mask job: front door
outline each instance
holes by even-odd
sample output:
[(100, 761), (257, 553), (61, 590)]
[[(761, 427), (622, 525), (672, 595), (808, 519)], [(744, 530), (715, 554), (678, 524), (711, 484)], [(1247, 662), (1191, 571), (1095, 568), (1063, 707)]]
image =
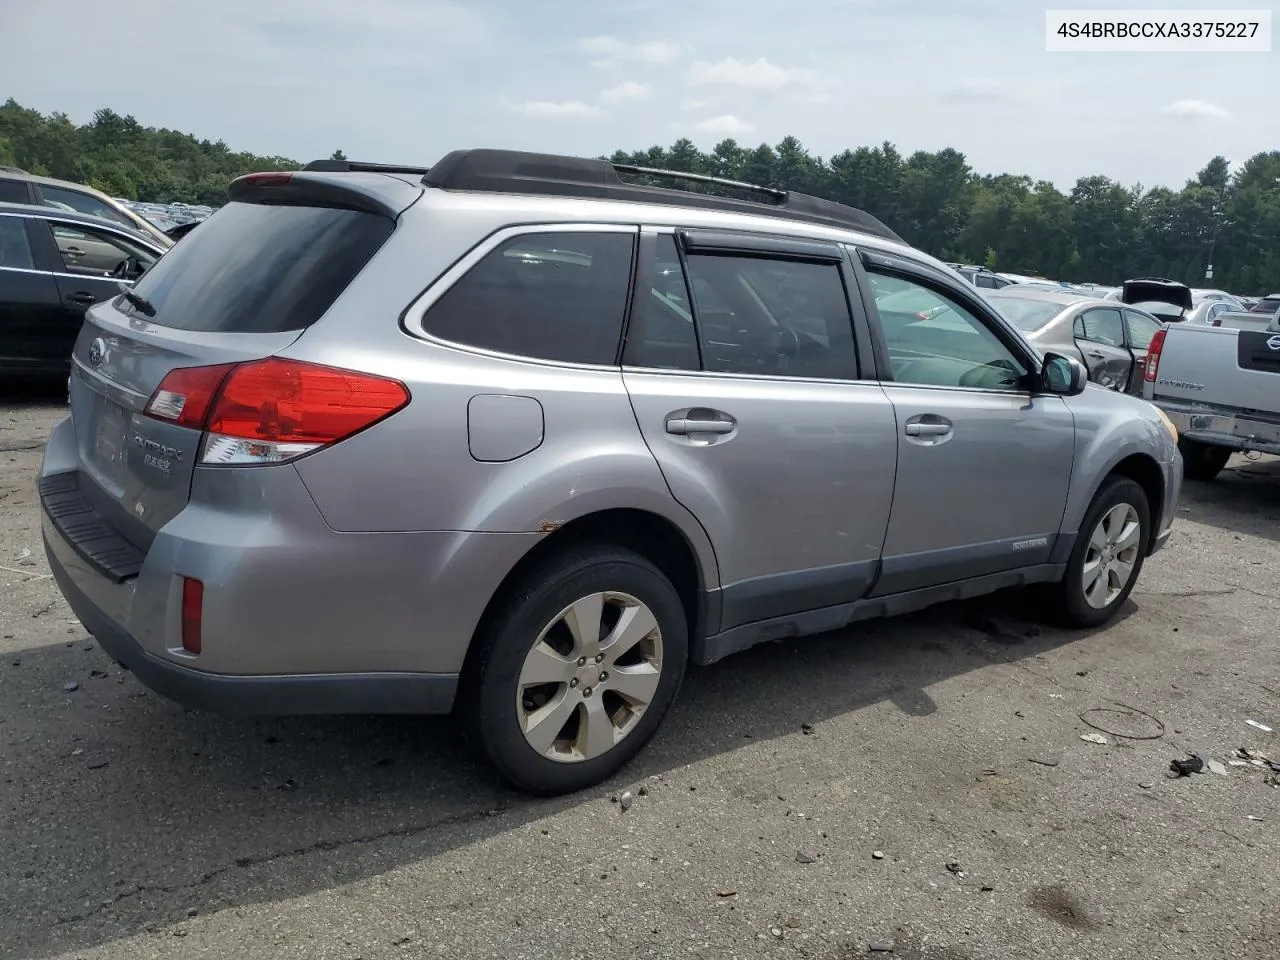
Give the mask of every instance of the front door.
[(646, 231), (642, 236), (637, 292), (624, 358), (624, 380), (641, 430), (675, 498), (703, 524), (715, 549), (721, 584), (721, 629), (850, 602), (864, 596), (874, 579), (893, 491), (896, 448), (894, 409), (877, 382), (859, 379), (859, 363), (846, 288), (852, 281), (839, 246), (770, 239), (753, 249), (752, 238)]
[(896, 411), (898, 458), (897, 479), (876, 595), (897, 593), (1048, 562), (1062, 521), (1074, 456), (1075, 430), (1072, 415), (1061, 397), (1035, 395), (1027, 388), (1035, 361), (993, 315), (955, 286), (907, 266), (879, 266), (868, 263), (870, 285), (877, 304), (911, 289), (914, 300), (929, 299), (936, 309), (907, 313), (877, 307), (876, 316), (888, 353), (893, 378), (882, 384)]
[(1124, 391), (1129, 381), (1134, 360), (1125, 344), (1125, 334), (1120, 309), (1108, 308), (1093, 308), (1083, 311), (1074, 322), (1075, 338), (1089, 372), (1091, 380), (1113, 390)]

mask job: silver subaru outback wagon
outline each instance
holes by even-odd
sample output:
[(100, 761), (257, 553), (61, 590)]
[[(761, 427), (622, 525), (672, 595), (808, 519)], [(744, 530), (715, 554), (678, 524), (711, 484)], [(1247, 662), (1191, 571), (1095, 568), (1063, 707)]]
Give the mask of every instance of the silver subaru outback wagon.
[(69, 416), (51, 432), (39, 481), (45, 543), (57, 584), (87, 630), (142, 682), (179, 702), (228, 714), (458, 712), (463, 728), (510, 782), (536, 794), (577, 790), (611, 776), (649, 740), (675, 698), (688, 662), (706, 664), (755, 645), (1009, 587), (1036, 585), (1064, 625), (1099, 626), (1127, 599), (1146, 557), (1168, 539), (1183, 473), (1174, 429), (1152, 404), (1091, 386), (1078, 361), (1036, 351), (964, 281), (863, 212), (812, 197), (725, 182), (723, 197), (694, 177), (563, 157), (475, 149), (451, 153), (430, 169), (324, 161), (298, 172), (247, 175), (230, 186), (230, 201), (124, 294), (91, 309), (74, 349)]

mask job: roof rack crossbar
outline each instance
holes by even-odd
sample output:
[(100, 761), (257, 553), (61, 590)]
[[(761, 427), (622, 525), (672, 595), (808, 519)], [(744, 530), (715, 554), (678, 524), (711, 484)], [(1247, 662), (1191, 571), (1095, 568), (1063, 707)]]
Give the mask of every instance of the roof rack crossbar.
[(777, 202), (785, 202), (788, 195), (787, 191), (770, 187), (708, 175), (667, 170), (617, 163), (612, 165), (617, 172), (680, 181), (713, 184), (744, 191), (763, 194), (772, 198)]
[[(421, 177), (425, 186), (446, 190), (598, 199), (691, 207), (801, 221), (876, 235), (897, 243), (905, 242), (879, 220), (862, 210), (813, 196), (704, 175), (654, 169), (606, 160), (492, 149), (468, 149), (449, 152)], [(628, 183), (618, 173), (713, 184), (762, 195), (765, 200), (749, 200), (703, 192)]]
[(309, 162), (303, 167), (303, 171), (324, 172), (368, 172), (392, 174), (408, 174), (425, 176), (430, 168), (424, 166), (375, 163), (345, 160), (324, 159)]

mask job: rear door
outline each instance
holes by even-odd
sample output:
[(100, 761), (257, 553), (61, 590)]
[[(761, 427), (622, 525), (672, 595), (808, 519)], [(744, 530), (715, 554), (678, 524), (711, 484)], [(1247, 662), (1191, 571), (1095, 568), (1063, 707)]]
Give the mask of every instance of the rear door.
[(1133, 361), (1132, 371), (1125, 391), (1135, 395), (1141, 395), (1150, 343), (1162, 325), (1153, 318), (1133, 310), (1123, 310), (1126, 328), (1127, 342)]
[(1074, 335), (1089, 372), (1091, 380), (1112, 390), (1123, 391), (1129, 383), (1134, 360), (1125, 344), (1125, 329), (1120, 309), (1107, 307), (1085, 309), (1074, 321)]
[[(394, 230), (394, 216), (341, 207), (312, 205), (304, 184), (293, 196), (285, 185), (269, 199), (284, 196), (282, 203), (253, 202), (263, 191), (243, 191), (182, 244), (172, 248), (132, 289), (142, 307), (120, 297), (90, 308), (75, 348), (70, 402), (79, 447), (81, 486), (110, 525), (139, 548), (147, 549), (155, 533), (186, 504), (202, 438), (201, 430), (143, 416), (144, 407), (165, 376), (177, 368), (234, 363), (264, 358), (285, 348), (322, 315)], [(329, 190), (329, 203), (342, 203), (342, 190)]]
[(658, 229), (643, 231), (634, 307), (624, 355), (624, 379), (640, 429), (673, 494), (704, 526), (714, 547), (722, 578), (722, 629), (849, 602), (864, 595), (873, 580), (885, 531), (893, 487), (896, 446), (893, 408), (876, 382), (860, 376), (860, 359), (869, 359), (870, 345), (864, 322), (856, 344), (848, 292), (852, 282), (847, 260), (838, 245), (779, 238)]
[[(898, 455), (896, 483), (876, 596), (901, 592), (1047, 563), (1060, 528), (1074, 459), (1075, 431), (1073, 416), (1061, 397), (1031, 393), (1027, 383), (1038, 362), (979, 300), (928, 267), (878, 253), (864, 252), (862, 256), (876, 307), (875, 318), (888, 357), (882, 385), (896, 412)], [(877, 306), (910, 285), (945, 309), (924, 320)]]
[(56, 280), (52, 272), (38, 258), (28, 232), (28, 218), (5, 213), (0, 216), (0, 371), (24, 372), (51, 371), (66, 368), (74, 335), (68, 337)]

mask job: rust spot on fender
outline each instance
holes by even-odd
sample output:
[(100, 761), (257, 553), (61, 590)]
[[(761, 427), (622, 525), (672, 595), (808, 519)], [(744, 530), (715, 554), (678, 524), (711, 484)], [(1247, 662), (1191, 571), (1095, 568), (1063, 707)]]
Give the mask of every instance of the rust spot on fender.
[(538, 531), (542, 533), (551, 533), (563, 526), (563, 521), (558, 521), (544, 520), (539, 522), (538, 527)]

